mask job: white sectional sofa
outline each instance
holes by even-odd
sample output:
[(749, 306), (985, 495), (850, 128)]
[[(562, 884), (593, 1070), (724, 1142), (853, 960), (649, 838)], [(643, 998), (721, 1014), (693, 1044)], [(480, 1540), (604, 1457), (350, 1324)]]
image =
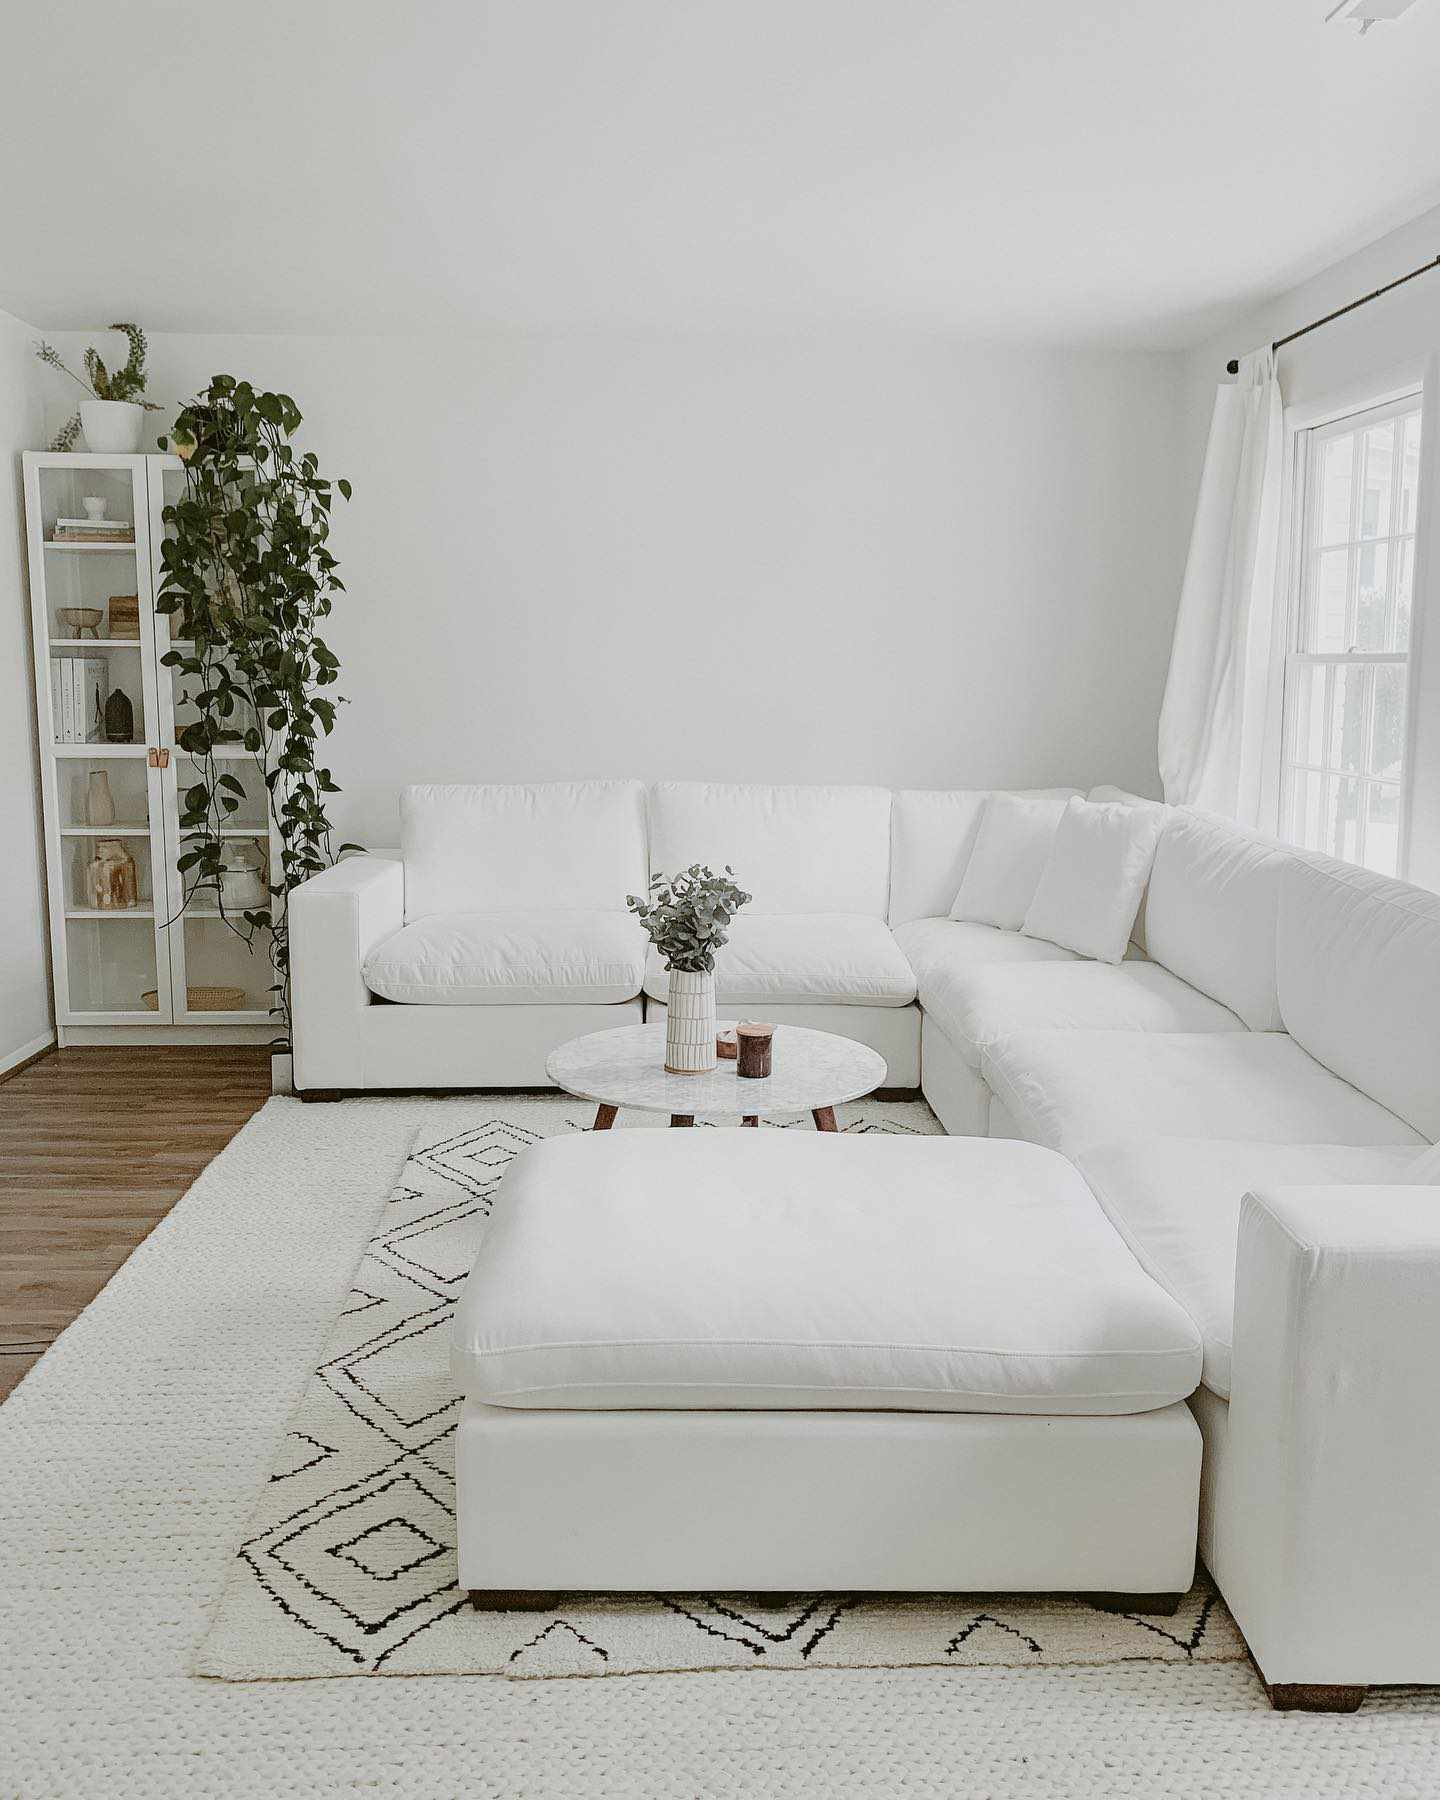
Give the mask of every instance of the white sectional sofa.
[(1119, 964), (1091, 962), (1045, 940), (949, 917), (987, 798), (983, 793), (584, 783), (532, 788), (419, 788), (405, 794), (401, 858), (354, 857), (307, 884), (291, 899), (296, 1084), (303, 1090), (536, 1085), (549, 1049), (578, 1032), (662, 1015), (663, 975), (623, 903), (656, 870), (728, 861), (754, 895), (716, 972), (721, 1009), (845, 1032), (881, 1050), (895, 1087), (919, 1086), (950, 1133), (1025, 1138), (1069, 1156), (1138, 1260), (1185, 1308), (1203, 1336), (1203, 1382), (1190, 1401), (1206, 1441), (1200, 1546), (1270, 1683), (1334, 1706), (1376, 1682), (1440, 1682), (1440, 1566), (1432, 1526), (1440, 1504), (1440, 1186), (1417, 1185), (1412, 1165), (1440, 1135), (1440, 897), (1260, 838), (1207, 815), (1167, 811), (1150, 878), (1140, 946)]

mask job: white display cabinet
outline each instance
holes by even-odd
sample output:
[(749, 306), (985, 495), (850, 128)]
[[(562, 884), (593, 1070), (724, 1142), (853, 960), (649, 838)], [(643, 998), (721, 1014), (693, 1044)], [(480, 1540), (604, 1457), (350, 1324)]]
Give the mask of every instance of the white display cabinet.
[[(270, 1011), (272, 970), (265, 938), (248, 947), (210, 905), (196, 901), (182, 911), (180, 794), (197, 779), (194, 765), (176, 745), (180, 679), (160, 661), (171, 647), (168, 619), (156, 613), (164, 507), (183, 492), (183, 465), (173, 456), (28, 453), (23, 457), (56, 1016), (60, 1044), (163, 1042), (269, 1042), (278, 1032)], [(244, 751), (227, 757), (247, 796), (224, 833), (278, 865), (263, 779)], [(103, 522), (84, 537), (81, 527), (60, 525), (98, 512)], [(103, 541), (130, 532), (132, 542)]]

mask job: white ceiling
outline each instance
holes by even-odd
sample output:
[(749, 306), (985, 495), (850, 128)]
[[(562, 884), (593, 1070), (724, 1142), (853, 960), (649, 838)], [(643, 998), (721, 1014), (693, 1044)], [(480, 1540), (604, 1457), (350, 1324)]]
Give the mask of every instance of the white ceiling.
[(156, 330), (391, 332), (572, 324), (806, 329), (878, 322), (991, 336), (1180, 346), (1440, 199), (1440, 3), (1368, 33), (1321, 22), (1332, 0), (463, 0), (73, 0), (47, 5), (0, 8), (0, 304), (45, 329), (134, 317)]

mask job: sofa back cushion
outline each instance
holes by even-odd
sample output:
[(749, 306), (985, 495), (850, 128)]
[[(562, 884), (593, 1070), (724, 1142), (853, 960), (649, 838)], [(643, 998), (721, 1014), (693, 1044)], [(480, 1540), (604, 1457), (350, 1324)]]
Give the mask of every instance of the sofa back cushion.
[(1277, 966), (1279, 1008), (1284, 1027), (1314, 1058), (1433, 1140), (1440, 1139), (1440, 895), (1319, 856), (1296, 853), (1285, 858), (1280, 871)]
[(884, 918), (888, 895), (891, 797), (887, 789), (856, 786), (814, 787), (667, 782), (650, 787), (648, 797), (651, 870), (669, 875), (698, 862), (718, 870), (731, 864), (742, 887), (752, 895), (754, 913), (850, 913)]
[[(893, 796), (889, 908), (888, 919), (892, 927), (915, 919), (947, 916), (960, 888), (973, 848), (989, 790), (900, 790)], [(1024, 791), (1023, 797), (1067, 799), (1078, 791), (1070, 787)]]
[(1157, 849), (1149, 881), (1146, 912), (1146, 949), (1151, 958), (1235, 1012), (1251, 1030), (1270, 1031), (1284, 1029), (1277, 994), (1277, 918), (1282, 870), (1295, 853), (1218, 817), (1178, 808), (1171, 811)]
[(643, 786), (626, 780), (497, 785), (421, 785), (402, 789), (400, 803), (407, 923), (447, 911), (481, 912), (531, 908), (539, 910), (623, 910), (627, 893), (644, 893), (647, 881)]

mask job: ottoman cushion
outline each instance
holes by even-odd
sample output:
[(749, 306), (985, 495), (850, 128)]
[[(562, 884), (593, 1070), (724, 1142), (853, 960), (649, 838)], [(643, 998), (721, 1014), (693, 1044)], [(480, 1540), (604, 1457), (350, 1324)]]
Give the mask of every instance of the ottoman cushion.
[(508, 1169), (454, 1323), (453, 1368), (467, 1395), (490, 1404), (523, 1408), (803, 1408), (1018, 1413), (1135, 1413), (1163, 1407), (1192, 1393), (1200, 1378), (1201, 1338), (1184, 1310), (1142, 1271), (1071, 1164), (1054, 1152), (1023, 1142), (941, 1137), (851, 1136), (772, 1130), (620, 1131), (544, 1141), (525, 1150)]

